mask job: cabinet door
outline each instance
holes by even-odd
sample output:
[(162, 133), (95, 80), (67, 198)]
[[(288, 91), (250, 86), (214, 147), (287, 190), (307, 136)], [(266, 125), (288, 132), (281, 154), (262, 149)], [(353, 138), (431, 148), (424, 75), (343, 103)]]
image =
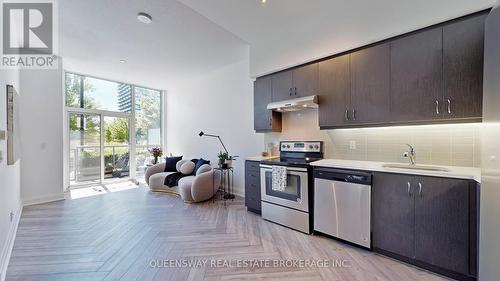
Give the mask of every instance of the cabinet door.
[(272, 111), (267, 109), (267, 105), (272, 101), (272, 96), (271, 79), (268, 75), (267, 77), (259, 78), (254, 82), (254, 130), (258, 131), (272, 130)]
[(415, 259), (424, 262), (460, 273), (469, 274), (469, 181), (465, 180), (427, 177), (418, 177), (418, 182), (416, 186), (421, 185), (416, 192), (415, 196), (415, 248), (416, 250)]
[(373, 175), (372, 190), (372, 217), (373, 247), (379, 249), (400, 255), (405, 257), (412, 258), (414, 254), (414, 193), (415, 189), (412, 183), (413, 177), (404, 175), (377, 173)]
[(282, 127), (282, 118), (281, 113), (272, 111), (267, 109), (267, 105), (272, 101), (272, 78), (268, 76), (259, 78), (254, 82), (254, 129), (258, 132), (267, 132), (271, 131), (276, 132), (280, 132)]
[(343, 126), (349, 122), (349, 116), (348, 112), (350, 105), (350, 55), (339, 56), (319, 63), (319, 124), (321, 128), (336, 127)]
[(260, 177), (260, 173), (259, 162), (253, 161), (246, 161), (245, 164), (245, 204), (249, 210), (257, 213), (261, 213), (261, 198)]
[(406, 36), (391, 42), (391, 117), (392, 121), (421, 121), (441, 118), (443, 111), (442, 99), (443, 95), (442, 86), (442, 28), (436, 28)]
[(286, 71), (280, 72), (272, 75), (272, 101), (279, 101), (294, 98), (293, 93), (292, 70), (288, 70)]
[(293, 70), (293, 84), (294, 88), (293, 90), (293, 98), (309, 96), (318, 94), (318, 63), (307, 65), (297, 68)]
[(484, 47), (484, 27), (486, 15), (482, 14), (481, 15), (470, 18), (445, 26), (443, 30), (443, 51), (444, 97), (443, 104), (445, 105), (444, 112), (445, 118), (459, 118), (482, 117), (483, 75)]
[(351, 54), (351, 102), (352, 108), (351, 110), (353, 122), (358, 123), (380, 123), (389, 120), (390, 112), (390, 44), (386, 43), (364, 49)]

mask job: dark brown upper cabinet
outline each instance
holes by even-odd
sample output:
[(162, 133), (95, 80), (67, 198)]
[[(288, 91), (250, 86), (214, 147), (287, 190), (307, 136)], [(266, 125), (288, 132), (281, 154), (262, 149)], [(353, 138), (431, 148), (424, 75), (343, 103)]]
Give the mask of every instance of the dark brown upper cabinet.
[(318, 65), (318, 63), (311, 64), (296, 68), (293, 71), (293, 92), (295, 98), (309, 96), (318, 94), (318, 87), (319, 89), (318, 80)]
[(318, 64), (316, 63), (295, 68), (291, 70), (280, 72), (272, 75), (272, 85), (273, 101), (278, 101), (313, 95), (316, 95), (318, 91)]
[(272, 101), (280, 101), (289, 99), (294, 98), (293, 87), (293, 82), (292, 69), (287, 71), (279, 72), (271, 75), (272, 79)]
[(268, 132), (273, 131), (277, 132), (281, 131), (281, 113), (271, 111), (267, 109), (267, 105), (272, 101), (272, 80), (270, 76), (259, 78), (254, 82), (254, 129), (258, 132)]
[(441, 118), (442, 109), (443, 69), (442, 64), (443, 60), (442, 51), (442, 27), (437, 27), (399, 38), (391, 42), (391, 120), (397, 122), (407, 122), (437, 119)]
[(353, 52), (351, 56), (351, 122), (364, 124), (375, 123), (389, 122), (390, 116), (390, 44), (386, 43)]
[[(319, 94), (319, 124), (321, 129), (376, 126), (470, 122), (480, 122), (482, 118), (482, 103), (484, 51), (484, 23), (489, 11), (483, 11), (379, 42), (312, 63), (269, 75), (271, 80), (271, 101), (278, 101)], [(273, 127), (261, 131), (275, 130), (273, 122), (265, 122), (269, 116), (256, 119), (260, 127)]]
[(321, 128), (328, 127), (339, 127), (349, 123), (350, 110), (350, 92), (351, 86), (350, 79), (350, 55), (344, 55), (320, 62), (319, 65), (319, 124)]
[(481, 14), (476, 16), (444, 26), (443, 33), (443, 67), (444, 79), (443, 118), (447, 119), (454, 118), (482, 118), (483, 79), (484, 45), (484, 38), (485, 14)]

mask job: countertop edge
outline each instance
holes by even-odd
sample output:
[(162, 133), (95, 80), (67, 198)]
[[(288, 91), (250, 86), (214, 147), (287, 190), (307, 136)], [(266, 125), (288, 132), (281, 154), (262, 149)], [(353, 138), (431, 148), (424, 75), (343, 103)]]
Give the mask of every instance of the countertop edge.
[(256, 161), (256, 162), (268, 160), (279, 158), (279, 156), (269, 156), (265, 157), (261, 156), (250, 156), (252, 157), (247, 157), (246, 156), (245, 161)]
[[(448, 178), (467, 179), (476, 181), (477, 183), (481, 183), (481, 174), (476, 173), (472, 173), (468, 174), (452, 170), (455, 169), (466, 169), (469, 167), (458, 167), (442, 166), (450, 169), (452, 171), (444, 173), (443, 172), (427, 171), (421, 170), (415, 171), (406, 169), (388, 168), (382, 167), (383, 164), (393, 164), (391, 163), (383, 163), (366, 161), (367, 166), (359, 165), (354, 165), (344, 164), (336, 162), (328, 163), (328, 160), (323, 159), (323, 160), (312, 162), (311, 165), (315, 167), (335, 168), (344, 169), (365, 171), (376, 172), (380, 172), (402, 174), (429, 176)], [(480, 169), (471, 167), (470, 169)]]

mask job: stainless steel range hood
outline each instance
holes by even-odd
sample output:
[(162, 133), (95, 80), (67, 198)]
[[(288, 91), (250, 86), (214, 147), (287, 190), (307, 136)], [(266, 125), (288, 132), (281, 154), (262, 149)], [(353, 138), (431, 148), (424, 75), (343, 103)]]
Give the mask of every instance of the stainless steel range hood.
[(299, 111), (304, 109), (313, 108), (318, 108), (318, 95), (313, 95), (311, 96), (304, 97), (269, 103), (267, 106), (267, 109), (279, 112), (286, 112)]

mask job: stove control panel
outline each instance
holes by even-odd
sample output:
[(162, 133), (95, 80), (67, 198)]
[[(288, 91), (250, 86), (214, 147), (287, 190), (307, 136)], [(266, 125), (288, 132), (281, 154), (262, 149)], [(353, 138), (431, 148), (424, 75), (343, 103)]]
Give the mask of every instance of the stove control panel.
[(323, 143), (320, 141), (283, 141), (281, 142), (280, 143), (280, 151), (287, 152), (323, 152)]

